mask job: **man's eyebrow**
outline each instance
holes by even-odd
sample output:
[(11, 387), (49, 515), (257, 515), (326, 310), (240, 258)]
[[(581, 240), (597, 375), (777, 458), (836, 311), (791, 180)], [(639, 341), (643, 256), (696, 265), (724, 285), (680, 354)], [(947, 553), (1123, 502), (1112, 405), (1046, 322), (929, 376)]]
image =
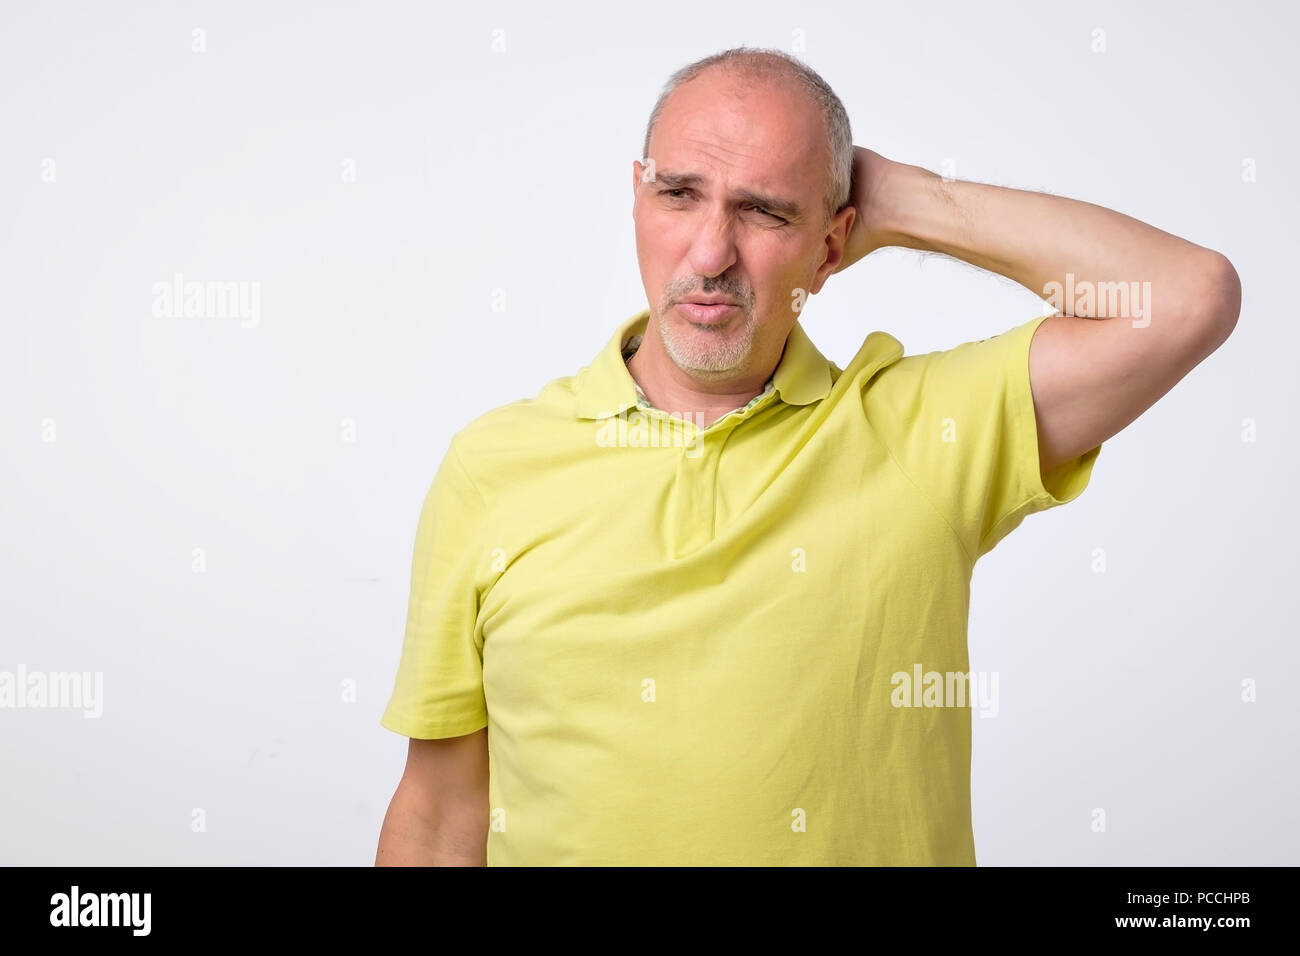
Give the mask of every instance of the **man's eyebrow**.
[[(733, 197), (742, 203), (751, 203), (789, 220), (798, 219), (802, 214), (802, 209), (797, 202), (748, 190), (741, 189), (733, 192)], [(664, 189), (674, 189), (694, 187), (704, 184), (704, 177), (694, 173), (679, 173), (660, 169), (655, 171), (654, 182)]]

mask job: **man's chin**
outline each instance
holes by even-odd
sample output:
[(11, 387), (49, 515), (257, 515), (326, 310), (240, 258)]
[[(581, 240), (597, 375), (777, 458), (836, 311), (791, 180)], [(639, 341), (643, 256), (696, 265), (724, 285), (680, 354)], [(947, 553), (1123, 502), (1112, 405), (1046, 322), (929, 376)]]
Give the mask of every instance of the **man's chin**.
[(696, 340), (696, 335), (713, 338), (714, 345), (723, 344), (716, 341), (716, 337), (725, 333), (715, 329), (705, 329), (665, 342), (665, 349), (672, 361), (682, 370), (693, 376), (706, 379), (726, 379), (740, 372), (744, 364), (744, 356), (738, 356), (735, 349), (710, 348), (710, 343)]

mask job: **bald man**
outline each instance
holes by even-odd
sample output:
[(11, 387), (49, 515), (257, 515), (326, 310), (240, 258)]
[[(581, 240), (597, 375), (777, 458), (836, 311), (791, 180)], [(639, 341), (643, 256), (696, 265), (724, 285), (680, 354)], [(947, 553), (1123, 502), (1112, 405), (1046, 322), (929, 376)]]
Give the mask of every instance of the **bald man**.
[[(970, 798), (971, 712), (997, 688), (970, 671), (966, 643), (972, 566), (1029, 515), (1074, 500), (1086, 487), (1103, 442), (1133, 421), (1227, 339), (1239, 316), (1240, 281), (1224, 256), (1097, 205), (1031, 192), (951, 180), (855, 146), (842, 102), (814, 71), (782, 52), (738, 48), (695, 62), (673, 75), (653, 111), (631, 178), (637, 255), (648, 308), (621, 320), (592, 363), (524, 400), (488, 412), (454, 435), (419, 515), (402, 660), (382, 725), (410, 738), (407, 765), (382, 827), (376, 864), (549, 865), (974, 865)], [(798, 319), (829, 277), (886, 245), (944, 254), (1011, 278), (1057, 306), (998, 335), (910, 356), (890, 333), (872, 330), (844, 368), (823, 357)]]

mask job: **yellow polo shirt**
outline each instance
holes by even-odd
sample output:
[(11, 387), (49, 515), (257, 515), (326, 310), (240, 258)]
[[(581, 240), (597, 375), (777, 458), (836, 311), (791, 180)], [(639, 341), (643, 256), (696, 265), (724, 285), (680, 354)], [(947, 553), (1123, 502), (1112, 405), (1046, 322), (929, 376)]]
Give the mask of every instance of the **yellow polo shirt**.
[(416, 533), (407, 623), (396, 683), (381, 724), (404, 736), (439, 739), (488, 728), (490, 823), (488, 865), (974, 865), (970, 799), (972, 696), (961, 703), (972, 565), (1030, 514), (1070, 501), (1086, 488), (1100, 445), (1041, 480), (1028, 367), (1029, 342), (1045, 315), (995, 336), (942, 351), (906, 356), (897, 338), (873, 330), (844, 370), (825, 359), (796, 322), (767, 393), (706, 427), (640, 404), (620, 347), (648, 321), (645, 310), (624, 322), (590, 366), (546, 385), (537, 396), (489, 411), (454, 435), (423, 504)]

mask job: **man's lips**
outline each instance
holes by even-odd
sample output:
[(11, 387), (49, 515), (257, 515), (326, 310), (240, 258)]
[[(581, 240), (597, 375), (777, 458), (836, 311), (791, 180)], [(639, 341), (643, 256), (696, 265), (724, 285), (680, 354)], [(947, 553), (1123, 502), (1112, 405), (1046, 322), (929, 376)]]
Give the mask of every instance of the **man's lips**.
[(677, 308), (693, 321), (702, 324), (712, 324), (721, 322), (739, 307), (735, 303), (724, 302), (709, 304), (705, 304), (687, 301), (677, 303)]

